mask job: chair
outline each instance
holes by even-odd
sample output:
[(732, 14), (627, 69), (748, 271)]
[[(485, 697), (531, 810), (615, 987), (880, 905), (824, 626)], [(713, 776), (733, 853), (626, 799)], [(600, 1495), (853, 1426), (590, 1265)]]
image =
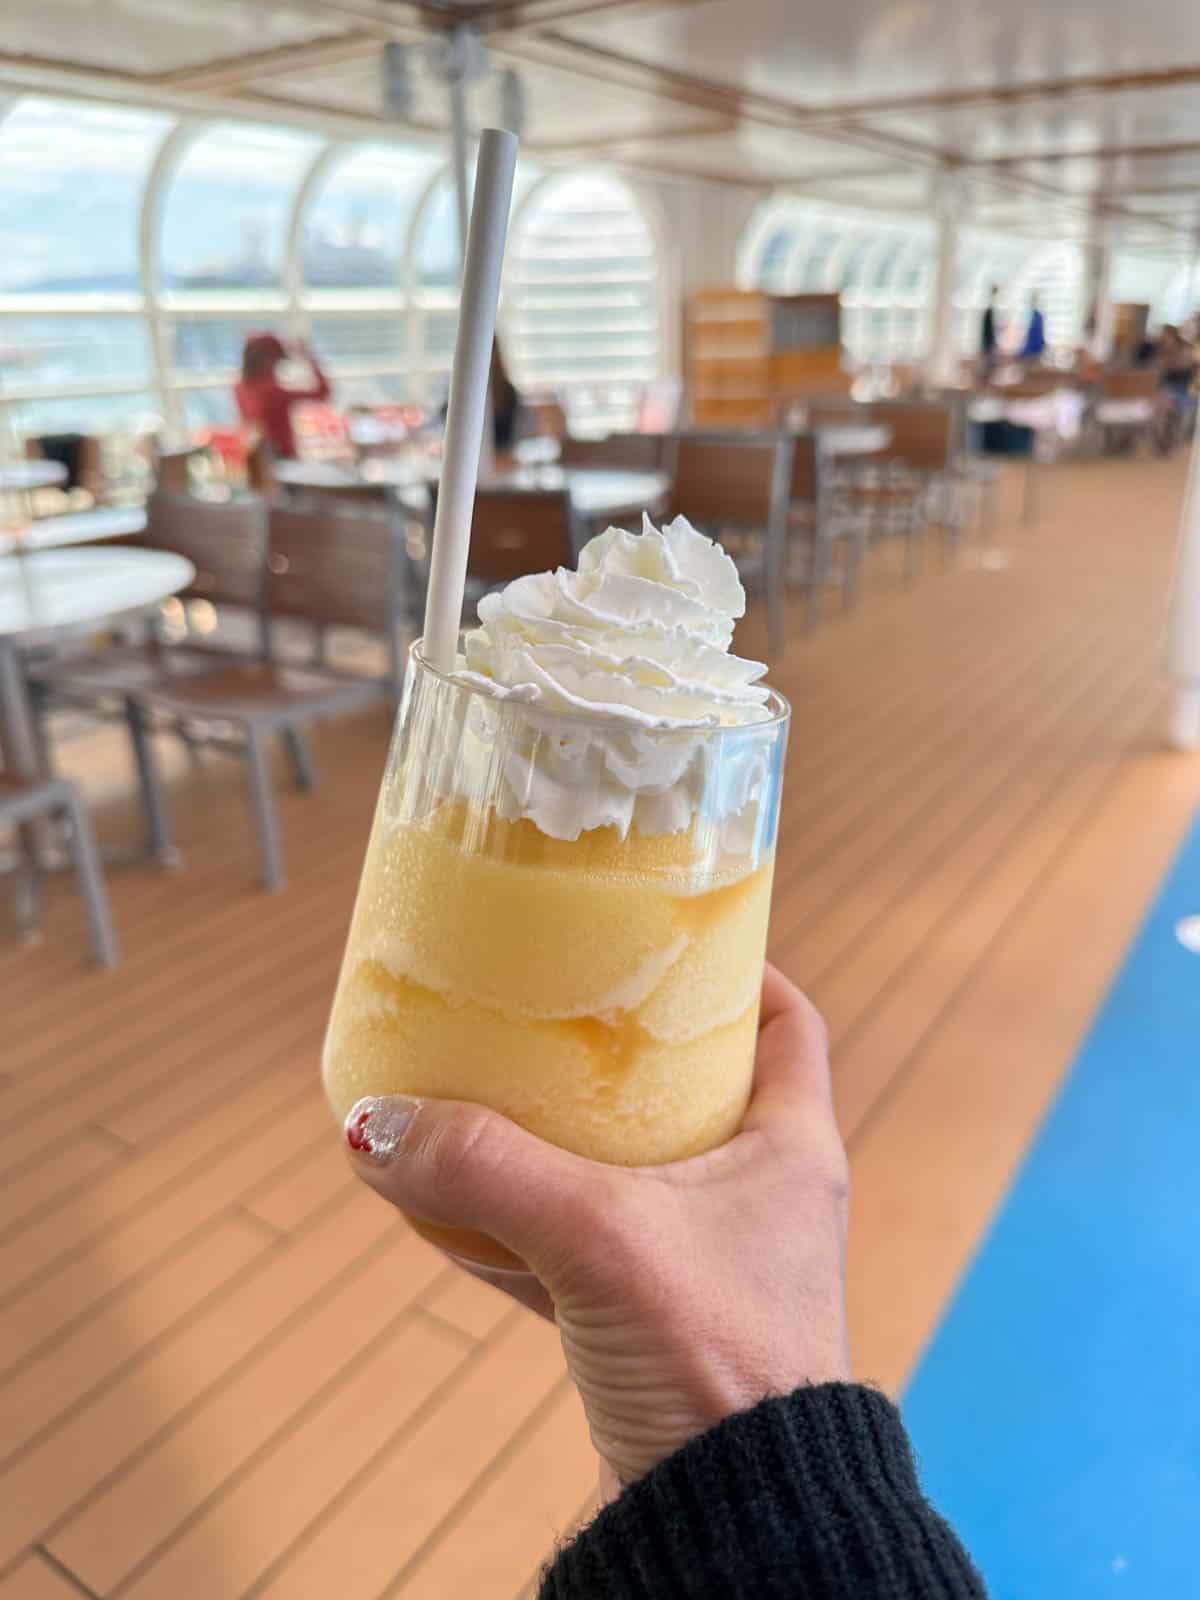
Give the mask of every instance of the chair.
[(868, 536), (865, 520), (846, 515), (833, 494), (828, 467), (815, 434), (794, 434), (788, 512), (790, 542), (798, 535), (809, 542), (809, 558), (805, 579), (808, 596), (806, 623), (812, 629), (821, 619), (825, 594), (833, 569), (833, 553), (837, 544), (844, 541), (846, 552), (842, 570), (843, 604), (848, 609), (857, 601)]
[(393, 490), (390, 485), (380, 482), (347, 480), (343, 483), (308, 483), (290, 488), (289, 497), (292, 503), (332, 510), (389, 506), (393, 500)]
[[(228, 637), (189, 633), (174, 641), (165, 639), (159, 618), (151, 620), (141, 641), (109, 645), (96, 653), (48, 663), (37, 671), (34, 694), (40, 731), (48, 708), (57, 702), (98, 715), (124, 716), (137, 768), (150, 850), (162, 862), (174, 859), (160, 787), (156, 784), (141, 695), (162, 681), (205, 669), (214, 658), (231, 659), (247, 653), (245, 645), (239, 650)], [(250, 654), (261, 657), (266, 647), (262, 610), (268, 511), (264, 501), (248, 498), (226, 502), (207, 501), (158, 490), (149, 499), (143, 546), (180, 555), (192, 563), (196, 574), (179, 598), (185, 602), (205, 601), (217, 619), (236, 611), (248, 618), (251, 632)], [(191, 753), (196, 747), (185, 729), (179, 730)]]
[(650, 433), (625, 433), (596, 438), (577, 438), (569, 435), (561, 441), (559, 460), (562, 467), (608, 469), (656, 472), (666, 470), (670, 441), (667, 435)]
[(97, 437), (75, 433), (63, 433), (26, 438), (24, 448), (25, 457), (30, 460), (55, 462), (64, 468), (67, 476), (61, 485), (32, 491), (29, 497), (32, 514), (36, 519), (85, 510), (103, 501), (107, 487), (101, 442)]
[(865, 413), (869, 420), (889, 429), (891, 437), (884, 447), (863, 460), (870, 468), (854, 476), (844, 489), (853, 508), (867, 515), (875, 530), (902, 534), (906, 543), (905, 571), (911, 578), (919, 570), (922, 537), (928, 520), (931, 490), (949, 484), (954, 464), (954, 414), (950, 405), (939, 401), (884, 401), (872, 403)]
[[(54, 778), (26, 781), (0, 770), (0, 824), (12, 825), (22, 835), (34, 819), (60, 817), (66, 822), (66, 842), (83, 898), (95, 959), (100, 966), (111, 967), (118, 961), (118, 951), (104, 879), (101, 859), (87, 809), (78, 787), (64, 779)], [(35, 886), (40, 876), (35, 847), (22, 845), (22, 855)], [(36, 887), (30, 902), (35, 908), (39, 897)]]
[(1106, 453), (1114, 453), (1121, 447), (1136, 449), (1138, 444), (1151, 439), (1156, 415), (1156, 404), (1160, 391), (1158, 372), (1152, 369), (1140, 370), (1108, 371), (1101, 376), (1091, 418), (1100, 435), (1100, 448)]
[(786, 552), (793, 452), (793, 440), (785, 435), (768, 434), (735, 436), (692, 432), (681, 435), (677, 441), (675, 476), (670, 498), (669, 517), (681, 515), (714, 537), (729, 529), (763, 535), (763, 569), (768, 612), (768, 651), (773, 655), (781, 653), (786, 644)]
[[(239, 740), (232, 746), (245, 755), (265, 887), (277, 891), (285, 882), (282, 846), (270, 773), (270, 740), (281, 734), (298, 787), (310, 790), (316, 782), (302, 731), (314, 721), (356, 711), (376, 701), (399, 696), (402, 676), (397, 597), (401, 575), (399, 533), (391, 516), (375, 511), (272, 507), (263, 614), (264, 650), (259, 660), (233, 659), (202, 671), (166, 677), (132, 697), (143, 713), (164, 715), (186, 727), (195, 738), (224, 749), (232, 747), (222, 730), (232, 727)], [(275, 655), (274, 625), (283, 620), (304, 623), (318, 633), (341, 626), (385, 636), (389, 670), (381, 678), (282, 662)], [(167, 824), (165, 795), (151, 756), (148, 769), (154, 809)]]
[(273, 468), (274, 458), (271, 448), (265, 437), (260, 437), (249, 446), (246, 456), (246, 483), (251, 492), (267, 500), (274, 498), (278, 490)]
[(185, 496), (192, 489), (192, 474), (194, 464), (206, 455), (206, 450), (198, 445), (175, 449), (158, 448), (153, 459), (153, 464), (156, 490)]
[(488, 588), (527, 574), (554, 569), (560, 565), (573, 566), (582, 539), (567, 490), (557, 490), (480, 487), (477, 492), (473, 516), (467, 579), (478, 588)]

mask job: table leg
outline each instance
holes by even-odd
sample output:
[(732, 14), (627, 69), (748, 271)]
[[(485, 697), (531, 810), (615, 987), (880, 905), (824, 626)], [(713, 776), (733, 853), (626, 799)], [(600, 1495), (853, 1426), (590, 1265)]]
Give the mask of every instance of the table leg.
[[(19, 776), (32, 780), (41, 776), (34, 720), (18, 652), (11, 641), (0, 639), (0, 743), (6, 764)], [(18, 922), (23, 929), (33, 932), (40, 921), (41, 886), (40, 875), (52, 845), (47, 823), (26, 822), (19, 825), (22, 854), (28, 870), (21, 873), (22, 886), (18, 899)]]
[(18, 653), (12, 642), (0, 638), (0, 732), (7, 760), (20, 776), (32, 779), (41, 776), (33, 714)]

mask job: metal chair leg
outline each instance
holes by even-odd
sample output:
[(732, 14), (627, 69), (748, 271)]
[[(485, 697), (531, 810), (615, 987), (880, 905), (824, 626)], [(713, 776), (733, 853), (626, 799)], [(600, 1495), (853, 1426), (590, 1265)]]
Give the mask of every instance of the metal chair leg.
[(144, 710), (135, 699), (126, 699), (125, 715), (137, 768), (150, 850), (154, 857), (165, 864), (171, 864), (176, 858), (166, 796), (152, 747)]
[(113, 967), (119, 955), (103, 873), (101, 858), (87, 810), (80, 796), (73, 791), (65, 804), (69, 825), (68, 845), (84, 901), (91, 939), (97, 963), (103, 967)]
[(810, 631), (820, 623), (823, 614), (826, 589), (830, 572), (832, 552), (830, 540), (819, 533), (814, 537), (808, 588), (806, 624)]
[(869, 532), (864, 528), (851, 533), (847, 538), (847, 550), (845, 575), (843, 585), (843, 605), (846, 610), (852, 609), (857, 603), (861, 590), (862, 569), (865, 563), (869, 540)]
[(768, 632), (768, 655), (773, 658), (782, 655), (786, 648), (787, 637), (786, 616), (786, 552), (787, 530), (784, 526), (769, 526), (766, 532), (764, 555)]
[(922, 567), (922, 546), (924, 534), (924, 527), (920, 513), (914, 510), (910, 515), (905, 535), (905, 578), (912, 580), (920, 574)]
[(275, 892), (284, 886), (285, 880), (280, 835), (274, 795), (271, 782), (268, 747), (264, 733), (256, 728), (247, 733), (246, 756), (251, 796), (259, 842), (263, 884), (270, 891)]
[(29, 705), (31, 716), (31, 730), (35, 745), (39, 770), (48, 777), (53, 774), (53, 761), (47, 726), (49, 706), (49, 692), (44, 683), (32, 677), (27, 684)]
[(22, 942), (33, 943), (40, 939), (45, 901), (45, 875), (41, 862), (36, 834), (32, 824), (22, 822), (16, 829), (17, 851), (16, 884), (13, 904), (18, 935)]
[(282, 729), (284, 742), (296, 787), (307, 792), (313, 791), (317, 785), (315, 770), (308, 744), (300, 728), (289, 726)]

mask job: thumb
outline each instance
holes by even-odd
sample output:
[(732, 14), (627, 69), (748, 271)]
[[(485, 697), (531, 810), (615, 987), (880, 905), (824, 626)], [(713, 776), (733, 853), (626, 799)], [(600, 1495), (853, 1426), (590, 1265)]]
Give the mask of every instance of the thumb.
[(428, 1223), (486, 1233), (523, 1259), (543, 1280), (555, 1277), (586, 1234), (585, 1215), (593, 1216), (605, 1169), (537, 1138), (503, 1115), (476, 1104), (392, 1096), (364, 1098), (354, 1105), (345, 1122), (346, 1139), (357, 1171), (374, 1189), (398, 1208)]

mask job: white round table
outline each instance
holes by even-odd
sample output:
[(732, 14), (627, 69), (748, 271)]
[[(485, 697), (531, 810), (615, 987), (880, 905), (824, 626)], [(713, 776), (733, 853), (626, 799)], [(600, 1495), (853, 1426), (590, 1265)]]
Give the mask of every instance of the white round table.
[(874, 454), (886, 448), (892, 439), (892, 429), (885, 424), (865, 423), (846, 423), (820, 427), (813, 430), (823, 453), (835, 459)]
[(587, 523), (624, 516), (636, 516), (639, 530), (642, 510), (655, 512), (670, 490), (671, 480), (667, 474), (653, 471), (598, 468), (567, 468), (552, 465), (519, 467), (497, 475), (490, 486), (506, 489), (555, 491), (565, 489), (578, 516)]
[(282, 460), (273, 464), (272, 473), (277, 483), (285, 487), (303, 490), (307, 488), (322, 490), (359, 489), (366, 485), (395, 489), (408, 489), (428, 481), (431, 474), (416, 461), (399, 457), (383, 457), (365, 461), (361, 467), (349, 464)]
[(135, 539), (145, 531), (147, 520), (144, 506), (104, 508), (52, 517), (33, 522), (17, 533), (0, 530), (0, 557), (18, 551), (34, 551)]
[(66, 467), (62, 463), (48, 460), (31, 460), (0, 465), (0, 491), (28, 492), (65, 483), (68, 475)]
[(22, 651), (95, 627), (106, 620), (145, 611), (188, 586), (196, 573), (190, 561), (165, 551), (67, 549), (0, 557), (0, 722), (6, 753), (19, 775), (36, 777), (38, 765), (32, 715), (20, 657)]

